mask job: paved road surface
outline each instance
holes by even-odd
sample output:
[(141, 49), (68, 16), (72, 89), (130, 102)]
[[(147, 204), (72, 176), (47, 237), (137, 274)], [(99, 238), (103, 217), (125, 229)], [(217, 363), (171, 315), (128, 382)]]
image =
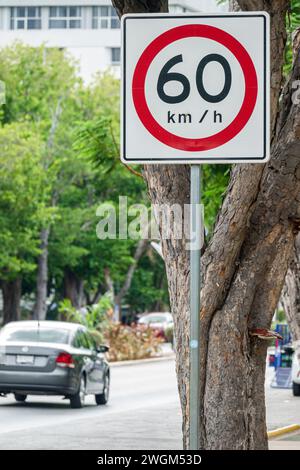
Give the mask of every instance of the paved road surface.
[(174, 361), (165, 361), (140, 365), (126, 366), (112, 368), (112, 375), (111, 400), (107, 406), (95, 407), (93, 397), (87, 397), (87, 407), (79, 410), (71, 410), (68, 401), (61, 398), (29, 396), (25, 404), (16, 403), (12, 396), (5, 398), (0, 398), (0, 449), (119, 449), (176, 449), (181, 447), (180, 434), (180, 417), (174, 368)]
[[(86, 407), (81, 410), (73, 410), (69, 408), (69, 402), (56, 397), (40, 397), (30, 396), (26, 404), (16, 403), (12, 397), (0, 398), (0, 449), (95, 449), (102, 450), (125, 449), (181, 449), (181, 431), (180, 412), (173, 360), (137, 365), (112, 368), (112, 393), (109, 405), (102, 407), (95, 407), (93, 397), (88, 397)], [(268, 385), (270, 372), (267, 377), (267, 413), (269, 429), (296, 422), (300, 423), (300, 399), (292, 397), (291, 390), (271, 390)]]

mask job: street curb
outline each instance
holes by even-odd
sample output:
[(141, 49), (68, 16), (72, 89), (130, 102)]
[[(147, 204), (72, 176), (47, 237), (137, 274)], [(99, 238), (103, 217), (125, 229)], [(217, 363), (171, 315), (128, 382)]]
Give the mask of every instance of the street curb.
[(268, 434), (268, 438), (271, 439), (277, 437), (300, 430), (300, 425), (296, 424), (292, 424), (292, 425), (287, 426), (270, 431), (266, 434)]
[(166, 356), (150, 358), (146, 359), (138, 360), (120, 361), (116, 362), (110, 362), (110, 367), (116, 367), (131, 366), (145, 364), (153, 363), (157, 362), (170, 361), (175, 359), (175, 354), (171, 354), (167, 356)]

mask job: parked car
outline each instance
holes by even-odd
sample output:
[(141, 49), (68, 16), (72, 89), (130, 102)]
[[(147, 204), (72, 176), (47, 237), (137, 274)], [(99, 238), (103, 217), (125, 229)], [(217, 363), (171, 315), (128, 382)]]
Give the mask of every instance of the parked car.
[(156, 332), (157, 336), (161, 337), (167, 340), (167, 331), (174, 327), (173, 318), (171, 313), (165, 312), (158, 312), (154, 313), (150, 313), (142, 315), (137, 322), (142, 325), (148, 326)]
[(294, 396), (300, 396), (300, 346), (298, 346), (294, 353), (292, 363), (292, 380), (293, 392)]
[(79, 324), (53, 321), (23, 321), (9, 323), (0, 331), (0, 395), (13, 393), (17, 402), (24, 402), (28, 395), (62, 395), (69, 399), (72, 408), (81, 408), (84, 404), (86, 394), (93, 394), (97, 405), (105, 405), (109, 399), (110, 371), (109, 365), (105, 358), (105, 354), (108, 350), (107, 346), (97, 346), (93, 337), (85, 327)]

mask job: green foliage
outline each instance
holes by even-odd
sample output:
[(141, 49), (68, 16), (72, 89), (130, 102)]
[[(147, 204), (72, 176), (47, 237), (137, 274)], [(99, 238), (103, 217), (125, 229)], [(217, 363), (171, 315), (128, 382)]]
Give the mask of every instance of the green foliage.
[(6, 85), (6, 103), (3, 108), (2, 118), (2, 122), (6, 123), (18, 121), (32, 121), (43, 124), (45, 131), (49, 130), (50, 122), (58, 101), (66, 96), (73, 87), (76, 80), (75, 69), (75, 65), (70, 58), (66, 56), (65, 52), (54, 48), (47, 48), (46, 46), (36, 47), (30, 47), (17, 42), (14, 45), (0, 50), (0, 80), (4, 81)]
[(69, 299), (65, 299), (59, 303), (59, 312), (62, 318), (67, 321), (81, 324), (90, 330), (99, 345), (104, 342), (104, 331), (108, 326), (108, 322), (109, 314), (112, 310), (112, 300), (108, 294), (102, 296), (98, 303), (94, 305), (86, 307), (80, 311), (79, 311), (73, 307)]
[(34, 48), (17, 43), (12, 46), (0, 50), (0, 79), (6, 83), (6, 103), (1, 109), (0, 117), (1, 133), (1, 177), (3, 185), (10, 185), (0, 195), (0, 205), (3, 209), (2, 218), (3, 222), (0, 279), (28, 273), (34, 284), (34, 278), (29, 272), (36, 269), (37, 257), (39, 253), (39, 234), (40, 230), (54, 223), (59, 212), (53, 202), (72, 174), (70, 170), (72, 121), (78, 108), (77, 93), (81, 83), (76, 77), (75, 66), (63, 52), (52, 48), (40, 47)]
[(83, 124), (78, 130), (74, 145), (74, 149), (82, 155), (93, 161), (95, 165), (100, 171), (104, 171), (106, 173), (114, 169), (118, 163), (119, 148), (116, 143), (115, 137), (113, 133), (111, 118), (102, 116), (93, 121), (89, 121)]
[[(0, 79), (6, 83), (7, 100), (0, 115), (2, 126), (0, 138), (1, 152), (1, 173), (0, 216), (1, 226), (0, 278), (12, 278), (21, 275), (28, 295), (35, 292), (35, 274), (40, 247), (39, 233), (42, 228), (51, 226), (49, 245), (49, 274), (50, 286), (55, 292), (56, 301), (62, 298), (65, 271), (70, 271), (79, 279), (83, 279), (86, 297), (92, 299), (98, 291), (102, 294), (106, 291), (104, 272), (108, 268), (117, 293), (124, 281), (128, 268), (132, 263), (136, 242), (131, 240), (97, 240), (95, 232), (97, 222), (96, 209), (101, 202), (110, 201), (117, 207), (119, 194), (127, 194), (130, 203), (146, 201), (146, 190), (144, 181), (131, 174), (119, 161), (119, 81), (109, 73), (99, 74), (90, 86), (84, 86), (76, 75), (76, 66), (64, 52), (44, 47), (33, 48), (17, 43), (0, 51)], [(167, 292), (163, 262), (151, 259), (147, 253), (138, 272), (133, 292), (128, 294), (132, 301), (132, 309), (138, 311), (145, 309), (155, 301), (167, 302)], [(95, 312), (89, 310), (86, 320), (91, 322)]]
[(113, 169), (119, 161), (119, 81), (108, 72), (97, 74), (92, 84), (84, 92), (84, 98), (87, 114), (84, 121), (78, 123), (73, 146), (74, 150), (94, 163), (100, 173), (105, 173)]
[(276, 321), (277, 319), (276, 323), (286, 323), (286, 318), (285, 311), (282, 309), (278, 309), (276, 313)]
[(147, 311), (165, 310), (169, 304), (167, 282), (164, 263), (160, 256), (151, 249), (140, 261), (139, 265), (136, 271), (133, 279), (131, 288), (125, 299), (125, 303), (130, 305), (131, 310), (136, 313), (141, 313)]
[(27, 124), (15, 124), (7, 125), (0, 129), (0, 185), (1, 189), (0, 206), (0, 223), (1, 227), (0, 236), (0, 279), (13, 279), (22, 274), (36, 269), (34, 258), (39, 252), (39, 231), (45, 220), (51, 217), (51, 212), (45, 206), (49, 189), (42, 165), (43, 143), (32, 127)]
[(112, 301), (109, 294), (102, 296), (98, 304), (84, 308), (79, 311), (73, 307), (69, 299), (65, 299), (60, 303), (59, 312), (62, 319), (67, 321), (81, 324), (88, 328), (98, 344), (102, 344), (106, 343), (110, 346), (109, 357), (110, 361), (116, 361), (140, 359), (150, 357), (160, 351), (161, 338), (157, 338), (153, 330), (144, 326), (125, 326), (117, 322), (112, 322), (110, 319), (112, 312)]
[(287, 22), (287, 31), (288, 39), (286, 49), (286, 61), (284, 69), (286, 76), (290, 72), (292, 65), (292, 39), (293, 33), (296, 29), (300, 27), (300, 0), (292, 0), (290, 3), (290, 11), (287, 17), (286, 24)]
[(202, 203), (204, 206), (204, 215), (205, 225), (209, 238), (212, 234), (212, 233), (218, 211), (220, 210), (229, 180), (230, 169), (229, 165), (203, 165), (203, 174), (202, 178), (203, 188)]
[(77, 127), (74, 134), (74, 139), (73, 148), (77, 154), (91, 162), (97, 173), (98, 184), (101, 189), (101, 195), (105, 195), (106, 199), (113, 199), (117, 202), (119, 194), (123, 194), (122, 190), (126, 187), (126, 196), (133, 196), (134, 201), (143, 199), (146, 202), (146, 189), (144, 181), (140, 178), (134, 177), (120, 162), (120, 150), (119, 146), (120, 134), (120, 123), (119, 119), (120, 99), (120, 82), (108, 72), (98, 74), (92, 84), (84, 93), (85, 106), (88, 110), (86, 118), (81, 123), (77, 122)]

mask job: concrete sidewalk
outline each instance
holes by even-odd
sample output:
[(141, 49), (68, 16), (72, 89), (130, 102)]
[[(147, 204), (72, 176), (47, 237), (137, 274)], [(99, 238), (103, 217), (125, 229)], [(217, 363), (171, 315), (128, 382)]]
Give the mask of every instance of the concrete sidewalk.
[(296, 432), (294, 433), (286, 434), (286, 435), (279, 438), (275, 439), (269, 441), (269, 446), (270, 450), (300, 450), (300, 432)]

